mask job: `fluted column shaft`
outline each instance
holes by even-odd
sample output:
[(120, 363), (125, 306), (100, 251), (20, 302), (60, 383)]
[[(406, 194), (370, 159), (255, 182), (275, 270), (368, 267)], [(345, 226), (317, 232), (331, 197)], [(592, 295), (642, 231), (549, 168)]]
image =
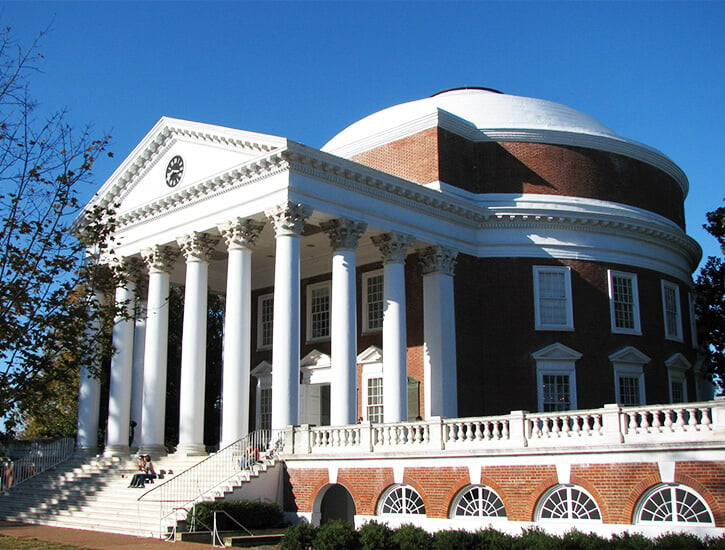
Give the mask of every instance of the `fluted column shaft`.
[(299, 413), (300, 333), (300, 239), (305, 220), (311, 213), (311, 209), (303, 205), (287, 203), (268, 213), (276, 233), (273, 344), (272, 397), (272, 429), (279, 429), (298, 424)]
[(149, 269), (149, 278), (146, 343), (144, 355), (144, 377), (141, 452), (163, 457), (167, 452), (164, 443), (164, 428), (166, 401), (167, 360), (170, 271), (178, 252), (166, 246), (157, 246), (143, 251), (142, 255)]
[(112, 335), (114, 354), (111, 359), (109, 386), (108, 420), (107, 427), (107, 440), (104, 455), (109, 456), (123, 456), (129, 453), (128, 437), (129, 429), (131, 400), (134, 335), (134, 317), (135, 285), (129, 276), (122, 286), (117, 287), (115, 295), (116, 307), (120, 309), (119, 313), (114, 320)]
[(366, 224), (345, 219), (336, 219), (322, 225), (322, 229), (329, 235), (334, 252), (332, 263), (331, 327), (330, 325), (332, 373), (330, 388), (330, 420), (332, 425), (355, 424), (357, 413), (356, 372), (357, 342), (357, 320), (356, 297), (356, 249), (360, 235), (366, 230)]
[(249, 417), (251, 334), (251, 274), (252, 248), (264, 224), (258, 221), (238, 219), (218, 227), (228, 247), (228, 263), (224, 328), (222, 399), (221, 448), (242, 438), (248, 433)]
[(373, 237), (373, 242), (382, 252), (384, 264), (384, 304), (383, 327), (383, 415), (385, 423), (407, 421), (407, 349), (405, 283), (405, 269), (404, 265), (408, 247), (414, 242), (411, 237), (396, 233), (388, 233)]
[(443, 247), (428, 247), (420, 253), (423, 275), (424, 354), (424, 399), (426, 420), (433, 416), (457, 417), (457, 377), (455, 315), (453, 278), (457, 252)]
[(200, 455), (205, 453), (204, 438), (204, 402), (206, 382), (206, 344), (208, 301), (208, 258), (219, 238), (202, 233), (193, 233), (177, 240), (186, 260), (186, 272), (183, 323), (180, 386), (179, 440), (177, 453), (181, 455)]

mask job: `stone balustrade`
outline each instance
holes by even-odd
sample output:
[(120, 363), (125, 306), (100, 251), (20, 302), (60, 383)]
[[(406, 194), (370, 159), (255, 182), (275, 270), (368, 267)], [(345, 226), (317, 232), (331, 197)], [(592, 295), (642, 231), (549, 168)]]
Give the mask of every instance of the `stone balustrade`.
[(436, 417), (425, 421), (379, 424), (365, 424), (317, 427), (308, 425), (288, 428), (282, 454), (290, 457), (308, 455), (317, 456), (360, 455), (372, 453), (418, 454), (422, 451), (481, 453), (505, 450), (524, 452), (528, 449), (565, 448), (571, 452), (584, 452), (601, 447), (627, 449), (652, 445), (671, 447), (687, 446), (692, 447), (725, 444), (725, 399), (719, 398), (712, 401), (693, 403), (624, 407), (614, 404), (606, 405), (600, 409), (537, 413), (514, 411), (507, 415), (484, 417), (447, 419)]

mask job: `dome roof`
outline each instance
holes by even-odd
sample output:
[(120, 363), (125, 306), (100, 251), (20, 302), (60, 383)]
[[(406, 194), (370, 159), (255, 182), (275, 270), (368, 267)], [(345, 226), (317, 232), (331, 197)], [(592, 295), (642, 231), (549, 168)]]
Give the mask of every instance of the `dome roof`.
[(481, 131), (552, 131), (603, 137), (623, 141), (628, 141), (592, 117), (572, 108), (546, 100), (503, 94), (494, 90), (482, 88), (461, 88), (442, 92), (427, 98), (393, 106), (370, 115), (354, 123), (339, 133), (323, 146), (322, 150), (344, 156), (347, 149), (367, 150), (361, 142), (370, 142), (376, 136), (382, 138), (396, 129), (433, 115), (442, 110), (468, 122)]

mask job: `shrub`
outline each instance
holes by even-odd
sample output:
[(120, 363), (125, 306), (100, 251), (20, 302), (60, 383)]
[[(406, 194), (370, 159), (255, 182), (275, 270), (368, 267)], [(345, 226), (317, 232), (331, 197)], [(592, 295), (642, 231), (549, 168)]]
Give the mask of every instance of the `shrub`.
[(655, 548), (655, 545), (653, 541), (645, 537), (641, 534), (631, 534), (627, 532), (620, 535), (616, 534), (612, 535), (610, 546), (619, 550), (651, 550)]
[(433, 536), (433, 550), (449, 550), (453, 549), (460, 550), (477, 550), (477, 540), (475, 534), (462, 530), (437, 531)]
[[(239, 501), (215, 501), (198, 503), (195, 507), (198, 527), (208, 526), (210, 530), (213, 526), (213, 511), (219, 511), (225, 512), (246, 528), (251, 530), (278, 527), (282, 525), (283, 515), (277, 503), (241, 500)], [(223, 514), (217, 514), (217, 527), (221, 530), (236, 530), (240, 527)], [(187, 515), (187, 525), (191, 525), (191, 511)]]
[(432, 550), (432, 538), (424, 529), (410, 524), (404, 524), (397, 529), (393, 535), (393, 540), (400, 550)]
[(361, 526), (359, 530), (359, 537), (360, 545), (362, 550), (397, 550), (397, 547), (393, 540), (393, 531), (389, 528), (387, 524), (381, 524), (374, 521), (370, 521)]
[(324, 524), (318, 529), (313, 542), (313, 546), (315, 550), (357, 550), (359, 547), (359, 536), (353, 525), (343, 520), (333, 520)]
[(522, 550), (559, 550), (563, 548), (561, 539), (546, 533), (538, 527), (528, 529), (524, 529), (521, 535), (517, 538), (515, 547)]
[(476, 546), (477, 550), (514, 550), (516, 547), (516, 542), (513, 536), (496, 530), (489, 526), (487, 529), (481, 530), (475, 534), (476, 540)]
[(694, 535), (683, 533), (668, 533), (655, 538), (655, 548), (658, 550), (699, 550), (708, 548), (706, 545), (701, 539)]
[(301, 521), (287, 528), (281, 543), (281, 550), (307, 550), (311, 549), (314, 540), (317, 533), (317, 528), (304, 521)]
[(725, 533), (719, 537), (715, 538), (711, 537), (707, 539), (707, 548), (710, 550), (725, 550)]
[(562, 538), (562, 548), (566, 550), (599, 550), (609, 548), (611, 548), (609, 541), (593, 533), (586, 534), (574, 529), (565, 534)]

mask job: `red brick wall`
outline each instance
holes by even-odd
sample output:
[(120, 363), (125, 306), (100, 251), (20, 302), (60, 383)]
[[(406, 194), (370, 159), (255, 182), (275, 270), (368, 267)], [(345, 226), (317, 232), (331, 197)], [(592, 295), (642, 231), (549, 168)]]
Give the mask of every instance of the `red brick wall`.
[(555, 465), (543, 465), (539, 466), (489, 466), (482, 469), (481, 483), (490, 486), (499, 494), (506, 508), (508, 519), (512, 521), (532, 521), (536, 503), (543, 492), (558, 482)]
[(339, 483), (345, 486), (351, 494), (355, 503), (357, 514), (364, 515), (375, 515), (379, 497), (386, 488), (394, 483), (393, 470), (389, 468), (350, 468), (339, 470), (337, 479)]
[(687, 485), (698, 492), (706, 501), (712, 510), (715, 516), (714, 520), (719, 527), (725, 525), (725, 463), (712, 461), (704, 462), (682, 462), (676, 464), (675, 475), (675, 481)]

